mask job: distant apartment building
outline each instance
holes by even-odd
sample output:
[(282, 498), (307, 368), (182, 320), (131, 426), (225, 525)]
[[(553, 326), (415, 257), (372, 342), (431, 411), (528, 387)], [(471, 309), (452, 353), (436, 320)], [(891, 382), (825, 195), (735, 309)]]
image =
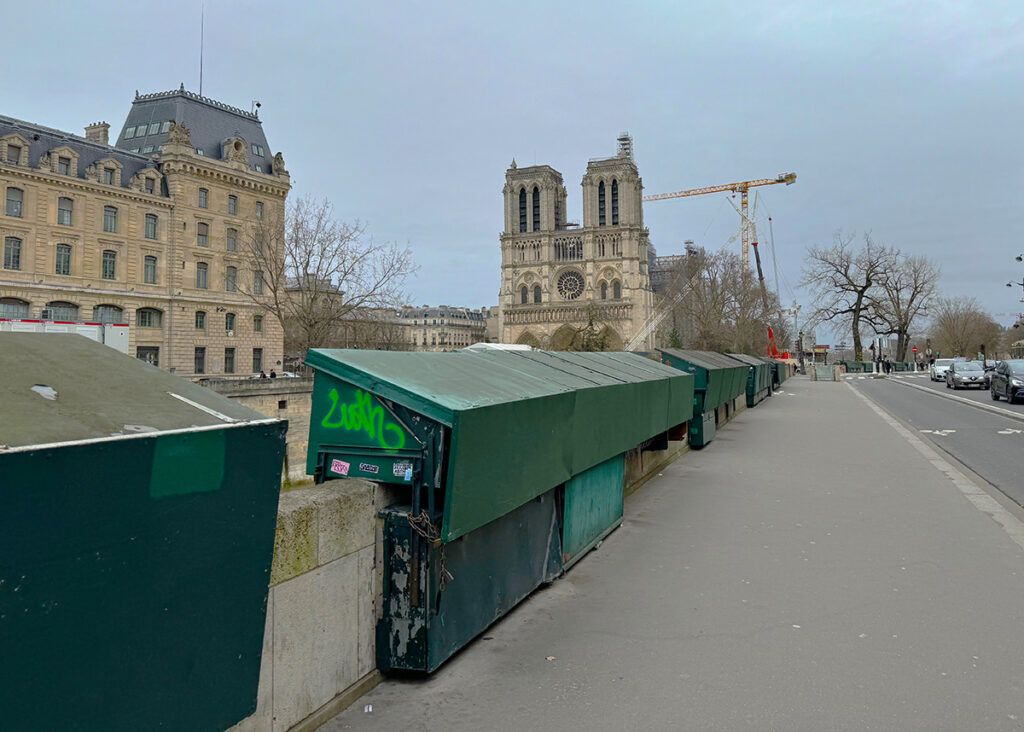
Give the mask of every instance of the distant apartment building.
[(155, 365), (186, 376), (252, 373), (279, 367), (283, 357), (283, 332), (277, 320), (258, 305), (263, 279), (247, 257), (245, 243), (256, 227), (280, 224), (291, 181), (280, 153), (272, 154), (257, 115), (181, 89), (136, 97), (114, 145), (110, 144), (108, 123), (88, 125), (84, 137), (0, 115), (0, 185), (5, 201), (0, 222), (3, 258), (0, 270), (0, 318), (129, 323), (129, 352)]
[(436, 307), (428, 306), (417, 307), (405, 306), (397, 313), (398, 320), (407, 330), (408, 338), (413, 350), (422, 351), (441, 351), (458, 349), (480, 342), (487, 342), (486, 326), (487, 313), (486, 309), (473, 310), (469, 308), (441, 305)]

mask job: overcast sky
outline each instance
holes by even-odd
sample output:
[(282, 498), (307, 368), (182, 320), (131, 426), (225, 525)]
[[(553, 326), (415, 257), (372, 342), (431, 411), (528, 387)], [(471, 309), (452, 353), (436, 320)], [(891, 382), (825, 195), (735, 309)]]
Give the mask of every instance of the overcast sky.
[[(1003, 323), (1012, 322), (1022, 292), (1004, 284), (1023, 275), (1021, 223), (1024, 3), (616, 2), (417, 3), (207, 2), (204, 94), (246, 109), (257, 98), (270, 146), (284, 153), (297, 193), (328, 197), (342, 218), (364, 220), (375, 238), (410, 244), (421, 270), (408, 286), (411, 302), (479, 306), (497, 303), (503, 176), (509, 162), (550, 164), (565, 175), (571, 218), (581, 216), (579, 185), (588, 158), (614, 154), (617, 133), (630, 131), (647, 193), (797, 172), (796, 185), (762, 188), (760, 218), (772, 214), (783, 301), (804, 300), (798, 287), (805, 248), (830, 241), (835, 230), (870, 231), (877, 240), (932, 257), (942, 266), (945, 293), (977, 297)], [(5, 38), (6, 63), (0, 86), (3, 114), (79, 133), (87, 123), (104, 118), (120, 131), (134, 93), (198, 87), (200, 1), (174, 2), (38, 2), (22, 31)], [(734, 238), (739, 222), (726, 193), (645, 205), (645, 220), (659, 254), (679, 253), (686, 238), (716, 250)]]

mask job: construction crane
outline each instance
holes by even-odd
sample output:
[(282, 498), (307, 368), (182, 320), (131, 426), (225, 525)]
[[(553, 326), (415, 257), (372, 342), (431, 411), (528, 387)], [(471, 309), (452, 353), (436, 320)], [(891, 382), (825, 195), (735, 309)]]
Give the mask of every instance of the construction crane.
[(757, 187), (778, 184), (792, 185), (798, 177), (795, 173), (783, 173), (774, 178), (770, 178), (751, 180), (684, 190), (668, 193), (648, 195), (643, 197), (643, 201), (656, 201), (702, 195), (720, 192), (726, 192), (739, 193), (741, 197), (740, 214), (741, 218), (741, 255), (744, 266), (749, 267), (749, 250), (750, 244), (753, 239), (752, 232), (751, 219), (747, 216), (748, 208), (748, 190)]

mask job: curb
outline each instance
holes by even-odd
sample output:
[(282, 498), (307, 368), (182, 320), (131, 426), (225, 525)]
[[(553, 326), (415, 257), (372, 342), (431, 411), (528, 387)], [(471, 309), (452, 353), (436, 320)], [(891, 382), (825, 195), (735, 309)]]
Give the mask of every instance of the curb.
[(957, 401), (982, 410), (1005, 417), (1024, 422), (1024, 413), (1005, 409), (961, 397), (951, 394), (947, 394), (925, 387), (903, 381), (895, 381), (892, 383), (897, 383), (901, 385), (928, 393), (939, 398), (947, 399)]

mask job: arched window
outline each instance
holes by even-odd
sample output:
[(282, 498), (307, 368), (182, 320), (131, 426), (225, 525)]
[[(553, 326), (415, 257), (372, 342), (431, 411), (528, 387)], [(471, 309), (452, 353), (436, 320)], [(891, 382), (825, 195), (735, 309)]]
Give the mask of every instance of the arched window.
[(209, 225), (204, 222), (197, 223), (197, 246), (209, 246)]
[(621, 284), (618, 280), (614, 280), (612, 284), (613, 295), (613, 299), (621, 299)]
[(208, 208), (208, 198), (209, 194), (208, 189), (204, 188), (199, 188), (198, 193), (198, 208)]
[(48, 303), (44, 312), (44, 319), (63, 321), (79, 321), (79, 307), (72, 303), (64, 301), (53, 301)]
[(225, 314), (225, 327), (226, 331), (230, 333), (234, 331), (235, 329), (236, 316), (235, 313), (229, 312)]
[(10, 270), (21, 270), (22, 239), (11, 236), (4, 239), (3, 268)]
[(141, 308), (136, 311), (136, 325), (141, 328), (160, 328), (162, 324), (162, 311), (152, 308)]
[(117, 225), (118, 211), (116, 207), (110, 206), (106, 206), (104, 208), (103, 231), (109, 233), (117, 233)]
[(7, 318), (28, 318), (29, 314), (29, 302), (16, 298), (0, 298), (0, 317)]
[(254, 332), (263, 332), (263, 316), (258, 314), (253, 316), (253, 328)]
[(5, 212), (7, 216), (18, 217), (22, 217), (23, 213), (23, 204), (24, 194), (21, 188), (9, 187), (6, 190), (6, 205)]
[(535, 186), (532, 193), (532, 231), (539, 231), (541, 227), (540, 224), (540, 197), (539, 188)]
[(55, 274), (62, 275), (71, 275), (71, 263), (72, 247), (68, 244), (56, 244), (55, 269)]
[(600, 297), (603, 301), (608, 299), (608, 286), (607, 282), (603, 281), (600, 284)]
[(527, 196), (525, 188), (521, 188), (519, 194), (519, 232), (527, 232)]
[(257, 295), (262, 295), (264, 288), (264, 278), (262, 270), (257, 270), (253, 272), (253, 290), (252, 294)]
[(237, 268), (233, 266), (227, 266), (226, 271), (225, 290), (228, 292), (235, 292), (237, 289)]
[(116, 279), (116, 263), (117, 253), (112, 250), (103, 250), (101, 260), (101, 279), (112, 280)]
[(618, 185), (617, 180), (613, 179), (611, 186), (611, 223), (616, 226), (619, 222), (619, 208)]
[(238, 233), (237, 229), (229, 227), (226, 231), (226, 251), (237, 251), (237, 239)]
[(198, 262), (196, 265), (196, 289), (208, 289), (208, 264), (205, 262)]
[(92, 317), (93, 321), (106, 324), (119, 323), (123, 323), (123, 310), (120, 306), (105, 304), (107, 305), (98, 305), (94, 307)]
[(540, 304), (542, 301), (542, 290), (540, 285), (535, 285), (533, 289), (533, 302), (536, 304)]
[(146, 214), (145, 219), (145, 238), (155, 240), (157, 237), (157, 230), (158, 218), (156, 214)]
[(206, 312), (201, 310), (197, 310), (195, 314), (195, 329), (205, 329), (206, 323)]
[(606, 223), (606, 208), (605, 185), (603, 181), (600, 181), (598, 187), (598, 211), (599, 225), (603, 227)]
[(73, 223), (73, 211), (74, 203), (72, 198), (66, 197), (60, 197), (58, 202), (57, 223), (64, 226), (71, 226)]
[(520, 298), (521, 304), (528, 304), (528, 289), (525, 285), (520, 288)]
[(144, 256), (144, 283), (149, 284), (157, 284), (157, 257), (152, 255)]

